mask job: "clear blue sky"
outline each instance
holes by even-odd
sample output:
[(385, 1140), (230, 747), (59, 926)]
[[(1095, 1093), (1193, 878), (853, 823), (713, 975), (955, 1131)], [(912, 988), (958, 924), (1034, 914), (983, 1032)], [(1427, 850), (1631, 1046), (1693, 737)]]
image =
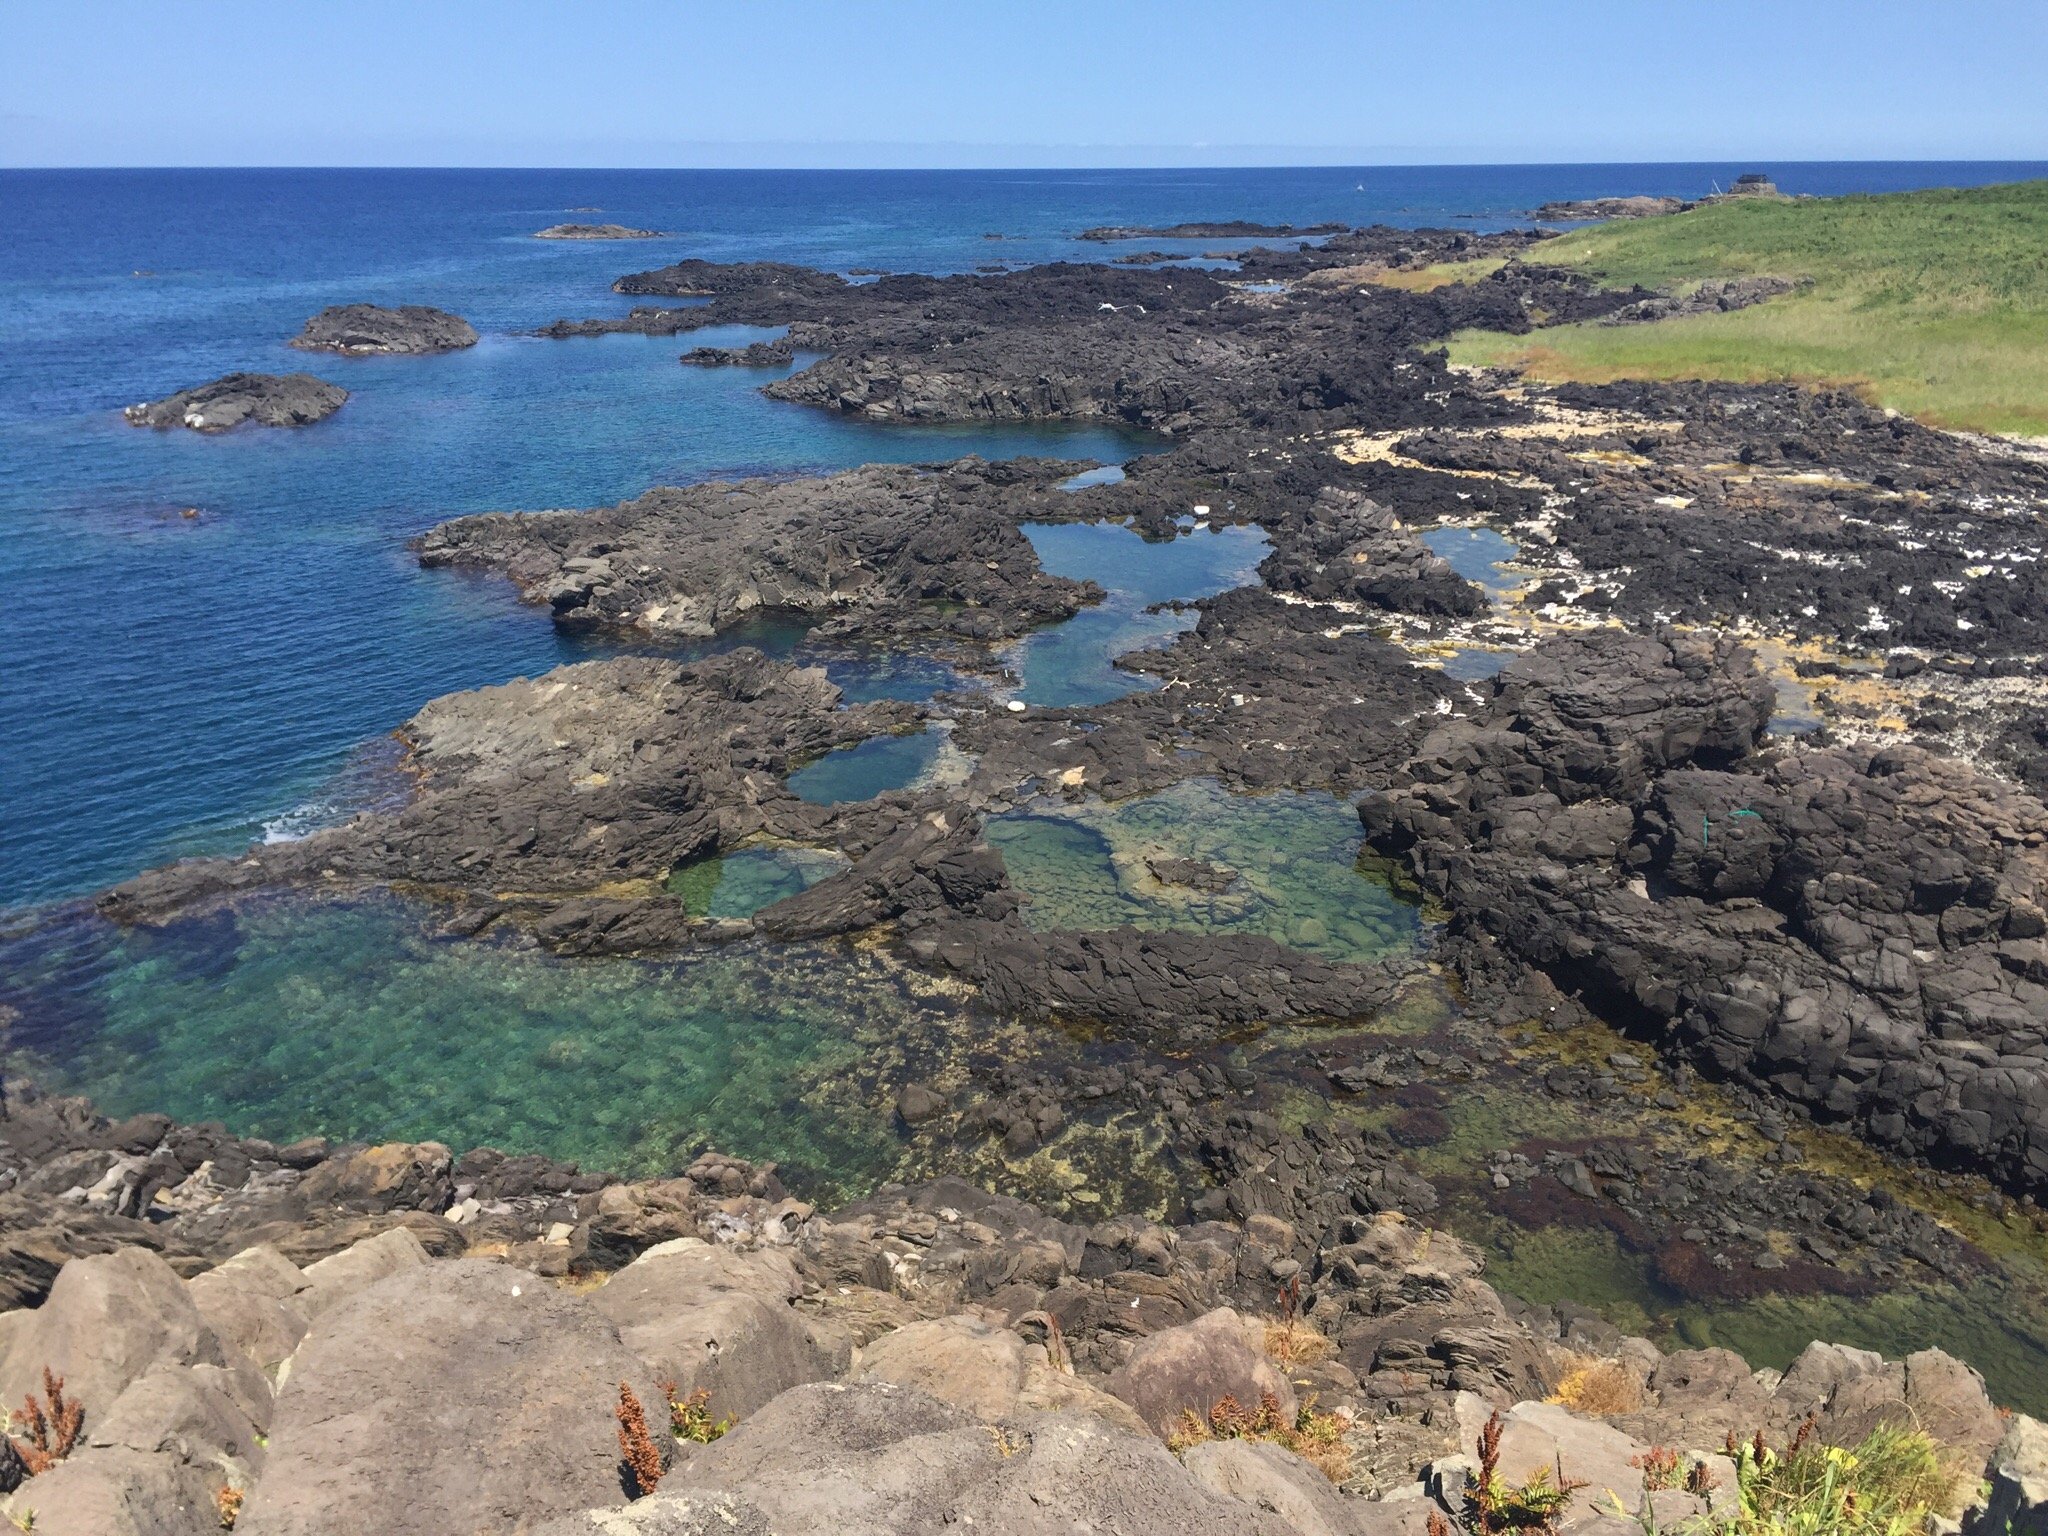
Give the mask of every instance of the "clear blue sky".
[(500, 0), (7, 0), (0, 18), (0, 165), (1193, 165), (1878, 158), (2048, 158), (2048, 0), (1289, 0), (1091, 0), (726, 0), (719, 4)]

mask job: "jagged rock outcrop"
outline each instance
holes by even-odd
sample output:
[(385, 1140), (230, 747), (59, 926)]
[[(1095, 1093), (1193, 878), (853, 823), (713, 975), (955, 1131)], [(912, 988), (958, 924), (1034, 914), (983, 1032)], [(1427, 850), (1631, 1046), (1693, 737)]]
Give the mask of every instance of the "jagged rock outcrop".
[(204, 433), (223, 432), (246, 422), (275, 427), (305, 426), (333, 414), (347, 400), (349, 391), (309, 374), (273, 375), (237, 371), (156, 401), (143, 402), (123, 408), (123, 416), (131, 425), (161, 429), (181, 427)]
[(1909, 749), (1756, 752), (1771, 701), (1763, 678), (1731, 647), (1615, 634), (1551, 641), (1507, 668), (1488, 711), (1433, 731), (1392, 791), (1367, 797), (1360, 814), (1376, 847), (1408, 856), (1421, 879), (1463, 917), (1604, 1011), (1722, 1074), (1742, 1078), (1825, 1120), (1849, 1122), (1873, 1142), (1930, 1159), (1988, 1169), (2014, 1189), (2041, 1189), (2048, 1173), (2040, 1107), (2048, 1057), (2038, 1024), (2048, 1006), (2042, 857), (2048, 809), (1964, 766)]
[(306, 322), (303, 332), (288, 344), (300, 350), (333, 352), (344, 355), (421, 355), (462, 349), (475, 345), (479, 339), (474, 327), (460, 317), (430, 306), (414, 305), (387, 307), (369, 304), (352, 304), (327, 307)]
[[(419, 790), (407, 806), (294, 842), (253, 850), (250, 859), (172, 865), (115, 888), (101, 899), (101, 910), (121, 921), (151, 921), (214, 896), (274, 883), (399, 880), (448, 889), (580, 895), (609, 882), (646, 881), (763, 829), (767, 803), (795, 801), (781, 779), (795, 764), (914, 720), (912, 707), (888, 702), (840, 708), (840, 693), (819, 668), (798, 668), (743, 650), (684, 666), (651, 657), (620, 657), (437, 700), (404, 727)], [(648, 946), (683, 935), (682, 905), (650, 889), (651, 905), (633, 907)], [(600, 915), (581, 908), (562, 915), (566, 922)]]
[(556, 240), (622, 240), (659, 238), (662, 232), (612, 223), (591, 224), (571, 222), (550, 226), (535, 233), (534, 238)]
[(970, 458), (940, 469), (876, 465), (820, 479), (725, 482), (656, 490), (631, 502), (581, 513), (481, 514), (431, 529), (418, 546), (422, 564), (502, 570), (566, 626), (635, 627), (659, 634), (707, 635), (764, 612), (802, 613), (847, 628), (930, 631), (984, 640), (1008, 636), (1075, 611), (1095, 589), (1045, 574), (1008, 509), (1020, 492), (1049, 488), (1073, 472), (1062, 460), (1017, 460), (992, 463)]
[[(770, 1171), (708, 1156), (683, 1179), (586, 1191), (577, 1239), (510, 1241), (561, 1210), (544, 1195), (478, 1202), (509, 1161), (465, 1155), (454, 1187), (371, 1175), (436, 1160), (417, 1147), (322, 1155), (296, 1180), (373, 1202), (401, 1199), (446, 1222), (469, 1257), (431, 1258), (396, 1227), (302, 1270), (273, 1245), (187, 1261), (189, 1280), (141, 1247), (74, 1261), (39, 1308), (0, 1315), (8, 1359), (58, 1351), (88, 1416), (79, 1448), (8, 1495), (4, 1511), (56, 1536), (217, 1530), (224, 1490), (242, 1497), (236, 1529), (274, 1536), (367, 1523), (388, 1532), (606, 1532), (1057, 1530), (1113, 1519), (1122, 1530), (1240, 1528), (1290, 1536), (1335, 1532), (1420, 1536), (1430, 1510), (1453, 1516), (1481, 1424), (1498, 1408), (1505, 1476), (1548, 1466), (1595, 1489), (1566, 1507), (1561, 1529), (1590, 1532), (1611, 1504), (1673, 1520), (1701, 1509), (1694, 1495), (1652, 1488), (1641, 1464), (1650, 1445), (1709, 1446), (1731, 1430), (1783, 1440), (1800, 1421), (1830, 1444), (1853, 1444), (1880, 1421), (1923, 1426), (1949, 1450), (1967, 1501), (1987, 1455), (1999, 1509), (2036, 1519), (2022, 1442), (2033, 1421), (2005, 1428), (1973, 1372), (1934, 1350), (1899, 1361), (1817, 1344), (1779, 1378), (1716, 1350), (1663, 1355), (1648, 1340), (1611, 1338), (1603, 1353), (1638, 1405), (1602, 1419), (1538, 1400), (1587, 1360), (1587, 1337), (1545, 1309), (1512, 1308), (1482, 1280), (1477, 1256), (1453, 1238), (1394, 1216), (1346, 1215), (1315, 1236), (1266, 1214), (1168, 1227), (1131, 1217), (1078, 1226), (956, 1180), (888, 1190), (827, 1217), (783, 1199)], [(1270, 1442), (1163, 1443), (1221, 1400), (1312, 1393), (1323, 1423), (1319, 1467)], [(630, 1503), (615, 1415), (625, 1384), (644, 1411), (660, 1489)], [(666, 1372), (679, 1402), (704, 1385), (723, 1429), (706, 1443), (668, 1435)], [(334, 1218), (311, 1210), (270, 1227), (287, 1247)], [(1273, 1317), (1272, 1286), (1295, 1285), (1299, 1314)], [(115, 1277), (148, 1305), (104, 1306)], [(630, 1257), (587, 1240), (602, 1219)], [(208, 1223), (208, 1207), (193, 1205), (165, 1224)], [(542, 1190), (550, 1170), (531, 1168), (512, 1187)], [(214, 1221), (242, 1197), (222, 1190)]]

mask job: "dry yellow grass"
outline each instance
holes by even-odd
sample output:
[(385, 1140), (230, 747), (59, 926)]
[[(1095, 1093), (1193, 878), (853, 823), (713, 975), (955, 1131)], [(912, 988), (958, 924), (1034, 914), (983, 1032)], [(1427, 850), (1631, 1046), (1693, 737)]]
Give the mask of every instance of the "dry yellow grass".
[(1583, 1413), (1605, 1416), (1635, 1412), (1643, 1406), (1642, 1388), (1634, 1373), (1618, 1361), (1579, 1355), (1560, 1380), (1549, 1401)]
[(1414, 292), (1426, 292), (1455, 283), (1468, 283), (1485, 279), (1504, 265), (1504, 258), (1483, 258), (1463, 262), (1441, 263), (1411, 268), (1392, 268), (1377, 263), (1326, 269), (1309, 274), (1299, 281), (1310, 286), (1352, 287), (1368, 284)]
[(1270, 1322), (1265, 1327), (1263, 1344), (1266, 1354), (1277, 1362), (1293, 1366), (1313, 1364), (1329, 1358), (1337, 1352), (1336, 1342), (1312, 1328), (1300, 1323)]

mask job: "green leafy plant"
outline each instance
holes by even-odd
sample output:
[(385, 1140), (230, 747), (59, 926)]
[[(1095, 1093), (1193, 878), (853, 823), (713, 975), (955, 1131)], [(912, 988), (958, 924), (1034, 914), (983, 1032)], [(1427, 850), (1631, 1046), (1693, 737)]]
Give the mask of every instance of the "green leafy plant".
[(737, 1421), (735, 1417), (714, 1418), (708, 1407), (710, 1396), (708, 1389), (699, 1389), (682, 1398), (675, 1396), (675, 1383), (664, 1383), (664, 1390), (669, 1402), (672, 1433), (677, 1440), (698, 1443), (709, 1443), (721, 1437), (731, 1429)]
[(1513, 1533), (1554, 1533), (1560, 1517), (1574, 1493), (1588, 1485), (1583, 1481), (1566, 1477), (1561, 1469), (1540, 1468), (1522, 1484), (1509, 1484), (1499, 1473), (1500, 1442), (1503, 1426), (1501, 1413), (1494, 1411), (1479, 1436), (1479, 1473), (1467, 1492), (1466, 1525), (1475, 1536), (1509, 1536)]
[(1736, 1536), (1908, 1536), (1921, 1530), (1930, 1513), (1950, 1513), (1955, 1483), (1938, 1447), (1923, 1431), (1902, 1425), (1882, 1423), (1852, 1448), (1824, 1444), (1814, 1434), (1814, 1421), (1807, 1419), (1783, 1449), (1770, 1447), (1760, 1431), (1746, 1444), (1730, 1443), (1728, 1452), (1736, 1464), (1737, 1509), (1730, 1522)]

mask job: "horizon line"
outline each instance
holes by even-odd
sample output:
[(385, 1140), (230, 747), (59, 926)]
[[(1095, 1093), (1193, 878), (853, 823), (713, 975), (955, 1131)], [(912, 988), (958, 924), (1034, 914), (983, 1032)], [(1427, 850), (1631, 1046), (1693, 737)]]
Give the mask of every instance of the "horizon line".
[(1947, 166), (2048, 166), (2048, 156), (1782, 158), (1769, 156), (1722, 155), (1688, 159), (1619, 160), (1273, 161), (1200, 164), (1191, 162), (913, 165), (780, 165), (686, 164), (663, 165), (390, 163), (348, 162), (254, 164), (122, 163), (0, 165), (0, 172), (61, 173), (108, 171), (296, 172), (301, 171), (652, 173), (808, 173), (923, 174), (1164, 171), (1544, 169), (1685, 167), (1739, 163), (1784, 167), (1854, 165)]

